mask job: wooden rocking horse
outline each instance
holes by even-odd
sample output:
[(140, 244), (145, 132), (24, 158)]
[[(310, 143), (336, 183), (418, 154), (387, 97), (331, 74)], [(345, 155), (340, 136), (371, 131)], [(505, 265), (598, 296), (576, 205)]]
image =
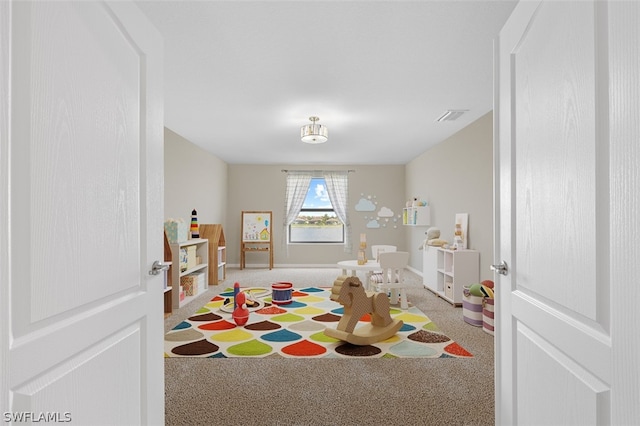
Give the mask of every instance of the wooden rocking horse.
[[(326, 328), (323, 333), (330, 337), (345, 341), (355, 345), (367, 345), (387, 339), (397, 333), (403, 324), (403, 320), (392, 319), (390, 315), (390, 305), (388, 296), (384, 293), (366, 292), (362, 284), (358, 278), (353, 276), (341, 276), (333, 283), (331, 299), (338, 302), (344, 306), (344, 313), (338, 324), (336, 329)], [(358, 321), (368, 312), (371, 317), (371, 323), (356, 328)]]

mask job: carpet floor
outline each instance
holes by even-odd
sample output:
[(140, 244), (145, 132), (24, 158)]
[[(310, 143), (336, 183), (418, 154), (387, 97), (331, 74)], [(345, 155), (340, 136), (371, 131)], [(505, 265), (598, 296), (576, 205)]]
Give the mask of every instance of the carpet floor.
[[(165, 425), (297, 425), (304, 426), (381, 424), (390, 425), (494, 425), (494, 341), (492, 336), (464, 322), (461, 308), (453, 306), (424, 288), (421, 276), (410, 271), (405, 271), (408, 301), (426, 314), (442, 332), (473, 354), (472, 358), (401, 358), (392, 360), (381, 358), (338, 359), (316, 358), (227, 358), (214, 362), (207, 358), (165, 358)], [(227, 280), (217, 286), (212, 286), (187, 305), (175, 311), (165, 321), (165, 333), (195, 314), (202, 307), (237, 281), (244, 287), (263, 287), (277, 281), (293, 282), (296, 288), (331, 286), (341, 271), (337, 268), (301, 268), (247, 269), (227, 268)]]

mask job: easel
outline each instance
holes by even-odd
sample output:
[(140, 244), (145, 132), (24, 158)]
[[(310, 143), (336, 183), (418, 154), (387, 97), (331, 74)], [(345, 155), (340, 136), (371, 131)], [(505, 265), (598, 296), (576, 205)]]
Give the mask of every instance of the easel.
[(241, 252), (240, 269), (246, 268), (246, 261), (245, 256), (247, 252), (268, 252), (269, 258), (269, 269), (273, 269), (273, 249), (272, 226), (272, 211), (242, 211), (241, 218)]

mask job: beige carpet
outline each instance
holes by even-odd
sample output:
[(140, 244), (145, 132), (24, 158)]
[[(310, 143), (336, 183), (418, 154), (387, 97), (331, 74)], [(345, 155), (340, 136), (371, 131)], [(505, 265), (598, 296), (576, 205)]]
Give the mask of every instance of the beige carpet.
[[(223, 360), (166, 358), (165, 365), (166, 425), (353, 425), (374, 424), (405, 425), (494, 425), (494, 370), (493, 337), (463, 321), (461, 308), (455, 308), (423, 288), (419, 275), (408, 272), (405, 279), (411, 286), (408, 292), (409, 301), (430, 317), (442, 331), (473, 354), (472, 359), (372, 359), (352, 360), (330, 359), (252, 359), (232, 358)], [(264, 287), (275, 281), (293, 282), (296, 287), (330, 285), (340, 273), (340, 269), (271, 269), (228, 269), (226, 281), (209, 290), (165, 320), (165, 332), (191, 315), (209, 299), (237, 281), (244, 286)]]

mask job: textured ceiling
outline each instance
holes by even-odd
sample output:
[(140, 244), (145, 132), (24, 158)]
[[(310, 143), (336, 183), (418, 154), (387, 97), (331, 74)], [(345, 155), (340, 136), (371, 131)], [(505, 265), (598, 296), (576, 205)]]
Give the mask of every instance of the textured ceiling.
[[(493, 41), (515, 5), (515, 1), (446, 1), (140, 1), (136, 2), (163, 35), (165, 43), (165, 126), (230, 164), (405, 164), (491, 110), (493, 102)], [(329, 142), (311, 146), (300, 142), (300, 128), (315, 114), (329, 130)], [(439, 123), (435, 120), (448, 109), (469, 110), (456, 121)]]

